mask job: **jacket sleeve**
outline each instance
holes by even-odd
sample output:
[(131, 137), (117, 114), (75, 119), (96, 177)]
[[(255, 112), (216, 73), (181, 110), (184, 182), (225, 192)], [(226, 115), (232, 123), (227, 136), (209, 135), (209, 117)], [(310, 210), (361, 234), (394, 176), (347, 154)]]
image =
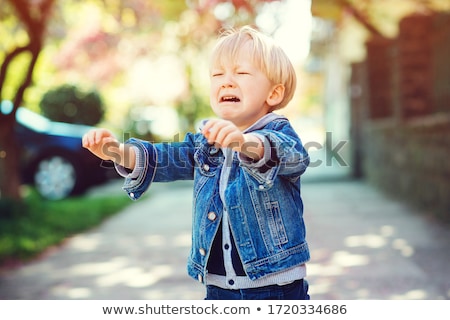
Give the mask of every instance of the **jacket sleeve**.
[(295, 178), (304, 173), (309, 164), (310, 160), (309, 156), (300, 139), (296, 133), (287, 121), (281, 121), (271, 127), (252, 132), (262, 138), (264, 149), (264, 158), (255, 163), (250, 160), (240, 157), (241, 164), (249, 170), (253, 175), (258, 177), (262, 181), (270, 185), (277, 175)]
[(122, 188), (132, 200), (138, 200), (149, 187), (153, 181), (157, 165), (157, 154), (156, 149), (152, 143), (138, 139), (132, 138), (124, 142), (127, 144), (135, 148), (136, 152), (136, 162), (134, 170), (130, 174), (123, 166), (116, 165), (116, 169), (120, 175), (124, 177), (125, 180)]
[(132, 200), (138, 200), (153, 182), (165, 182), (179, 180), (188, 180), (193, 179), (194, 165), (193, 155), (195, 147), (193, 135), (188, 134), (183, 142), (159, 143), (153, 144), (143, 140), (132, 138), (125, 142), (136, 149), (136, 162), (135, 169), (130, 173), (125, 172), (123, 167), (116, 166), (118, 173), (125, 177), (123, 188)]

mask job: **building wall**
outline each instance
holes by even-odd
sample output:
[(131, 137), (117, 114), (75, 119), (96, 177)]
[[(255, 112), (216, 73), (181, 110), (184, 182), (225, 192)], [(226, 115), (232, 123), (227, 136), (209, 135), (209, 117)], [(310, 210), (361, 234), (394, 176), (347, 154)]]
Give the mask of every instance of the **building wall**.
[(365, 61), (352, 66), (351, 91), (352, 126), (352, 140), (358, 141), (353, 150), (355, 175), (364, 176), (367, 180), (394, 197), (402, 198), (422, 208), (431, 216), (450, 222), (450, 22), (450, 14), (440, 14), (430, 15), (415, 15), (407, 17), (401, 21), (397, 39), (371, 39), (367, 44), (367, 57)]

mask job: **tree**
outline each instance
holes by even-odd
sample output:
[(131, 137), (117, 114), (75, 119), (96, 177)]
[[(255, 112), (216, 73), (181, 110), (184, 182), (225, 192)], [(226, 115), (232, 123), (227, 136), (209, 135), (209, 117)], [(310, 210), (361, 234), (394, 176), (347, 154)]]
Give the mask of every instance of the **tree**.
[(347, 16), (350, 15), (364, 27), (372, 36), (381, 37), (387, 36), (389, 32), (387, 30), (389, 26), (396, 25), (401, 18), (413, 12), (442, 11), (448, 10), (449, 6), (448, 2), (439, 0), (386, 0), (382, 1), (376, 0), (367, 0), (363, 1), (357, 0), (314, 0), (312, 3), (312, 12), (314, 16), (321, 17), (327, 19), (333, 20), (338, 22)]
[(0, 111), (0, 201), (5, 200), (21, 201), (20, 190), (19, 157), (20, 141), (14, 141), (13, 129), (16, 122), (15, 117), (17, 108), (21, 105), (26, 89), (31, 85), (32, 81), (33, 71), (43, 46), (43, 42), (47, 23), (50, 15), (54, 0), (42, 0), (38, 1), (24, 0), (6, 0), (11, 7), (5, 9), (2, 3), (2, 10), (10, 10), (15, 12), (26, 32), (27, 38), (24, 44), (18, 44), (5, 54), (3, 62), (0, 68), (0, 101), (4, 100), (4, 89), (10, 74), (8, 72), (14, 61), (22, 55), (28, 53), (28, 63), (25, 74), (18, 84), (12, 99), (13, 103), (13, 110), (4, 113)]
[(89, 125), (93, 126), (99, 123), (102, 119), (104, 115), (104, 107), (102, 99), (97, 90), (84, 91), (73, 85), (62, 85), (49, 91), (44, 94), (40, 103), (40, 107), (44, 115), (50, 119), (56, 121), (70, 123)]

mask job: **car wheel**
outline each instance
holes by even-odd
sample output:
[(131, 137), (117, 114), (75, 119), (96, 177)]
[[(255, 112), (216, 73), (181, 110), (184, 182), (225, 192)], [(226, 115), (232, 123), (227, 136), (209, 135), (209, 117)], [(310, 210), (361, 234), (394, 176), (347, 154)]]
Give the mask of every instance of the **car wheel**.
[(79, 185), (77, 170), (74, 164), (70, 160), (63, 156), (57, 155), (53, 155), (41, 159), (37, 164), (34, 176), (34, 184), (39, 194), (43, 197), (50, 200), (57, 200), (65, 198), (72, 194), (76, 190)]

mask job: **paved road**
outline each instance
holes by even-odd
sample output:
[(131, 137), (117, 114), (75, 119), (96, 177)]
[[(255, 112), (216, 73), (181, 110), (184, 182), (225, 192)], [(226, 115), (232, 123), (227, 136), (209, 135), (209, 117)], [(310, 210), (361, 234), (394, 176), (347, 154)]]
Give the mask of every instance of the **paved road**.
[[(303, 190), (308, 236), (313, 257), (308, 266), (308, 277), (312, 299), (450, 299), (450, 278), (448, 274), (450, 263), (450, 227), (428, 220), (424, 215), (402, 203), (389, 199), (362, 181), (348, 179), (345, 172), (314, 168), (304, 177)], [(180, 182), (169, 184), (155, 184), (144, 198), (130, 206), (95, 229), (68, 239), (63, 245), (48, 252), (40, 258), (17, 269), (0, 271), (0, 299), (169, 299), (203, 299), (204, 291), (201, 285), (187, 276), (186, 263), (190, 243), (191, 205), (191, 182)], [(115, 192), (120, 196), (125, 196), (117, 182), (95, 189), (91, 193)]]

